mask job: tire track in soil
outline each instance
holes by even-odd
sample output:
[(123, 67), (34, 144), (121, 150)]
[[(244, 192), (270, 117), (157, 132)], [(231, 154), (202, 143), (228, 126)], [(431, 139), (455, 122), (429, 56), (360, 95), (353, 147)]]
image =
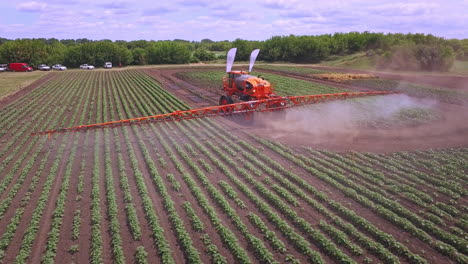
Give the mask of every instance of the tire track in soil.
[[(85, 263), (89, 261), (88, 252), (89, 247), (79, 241), (90, 241), (90, 230), (86, 231), (83, 231), (84, 223), (90, 222), (90, 217), (89, 210), (82, 210), (90, 207), (90, 202), (83, 199), (91, 195), (91, 194), (87, 192), (90, 188), (83, 188), (83, 192), (79, 193), (77, 189), (79, 182), (79, 174), (81, 170), (81, 163), (84, 157), (86, 164), (92, 164), (92, 153), (86, 143), (88, 135), (86, 133), (78, 132), (79, 137), (78, 146), (72, 171), (74, 172), (70, 180), (70, 185), (66, 200), (65, 209), (63, 217), (63, 223), (60, 230), (60, 236), (57, 245), (57, 254), (56, 259), (63, 261), (65, 263), (73, 263), (71, 262)], [(72, 230), (75, 210), (80, 209), (80, 237), (76, 241), (72, 239)], [(86, 175), (91, 175), (92, 171), (90, 170), (91, 166), (84, 166), (83, 177), (83, 186), (91, 186), (91, 181), (87, 182), (87, 178)], [(72, 245), (78, 245), (79, 251), (73, 254), (68, 251)], [(87, 97), (91, 98), (92, 90), (89, 88), (82, 97), (83, 101)], [(79, 106), (79, 113), (89, 110), (84, 108), (85, 103), (82, 102)], [(77, 199), (79, 195), (82, 199)]]
[[(89, 262), (89, 245), (91, 230), (90, 226), (86, 224), (91, 221), (90, 211), (85, 209), (91, 206), (90, 201), (84, 198), (91, 196), (90, 188), (84, 188), (82, 193), (78, 194), (77, 188), (79, 179), (77, 174), (74, 173), (70, 180), (70, 189), (67, 195), (65, 208), (62, 227), (61, 226), (60, 235), (57, 247), (57, 254), (56, 259), (60, 260), (64, 263), (85, 263)], [(82, 154), (86, 152), (85, 161), (86, 164), (93, 164), (93, 156), (87, 143), (89, 136), (87, 133), (79, 133), (80, 135), (79, 146), (75, 158), (78, 165), (74, 168), (73, 172), (79, 172), (81, 167), (82, 158)], [(72, 240), (72, 228), (75, 209), (80, 209), (80, 216), (81, 220), (80, 229), (80, 235), (78, 240)], [(84, 169), (83, 186), (91, 186), (91, 178), (89, 177), (92, 173), (92, 166), (85, 166)], [(78, 245), (79, 251), (73, 254), (69, 253), (68, 251), (72, 245)], [(76, 199), (79, 194), (82, 198), (79, 200)]]
[(185, 262), (183, 251), (179, 245), (175, 234), (172, 229), (172, 226), (163, 204), (163, 199), (160, 195), (156, 193), (153, 187), (153, 183), (151, 178), (142, 153), (140, 147), (139, 149), (138, 140), (135, 134), (136, 129), (130, 129), (129, 134), (130, 142), (133, 148), (136, 157), (139, 162), (139, 169), (142, 173), (144, 180), (145, 184), (148, 189), (148, 194), (152, 200), (153, 208), (158, 216), (159, 224), (164, 231), (165, 236), (170, 246), (175, 263), (181, 263)]
[[(145, 214), (143, 210), (143, 203), (139, 194), (136, 184), (134, 180), (135, 176), (130, 168), (130, 159), (128, 155), (128, 151), (127, 147), (122, 143), (125, 142), (123, 133), (123, 129), (129, 129), (126, 127), (122, 127), (113, 129), (118, 129), (119, 143), (121, 145), (123, 160), (126, 165), (126, 172), (130, 189), (132, 196), (132, 202), (135, 207), (140, 225), (141, 229), (141, 239), (139, 242), (145, 249), (149, 256), (158, 256), (158, 252), (154, 245), (154, 240), (152, 236), (152, 232), (147, 222)], [(132, 255), (136, 252), (131, 252)], [(125, 226), (129, 228), (127, 224)], [(121, 189), (121, 187), (118, 188)]]
[(206, 89), (200, 88), (172, 75), (173, 71), (165, 70), (146, 69), (142, 71), (155, 80), (163, 85), (165, 89), (179, 96), (176, 97), (183, 99), (182, 101), (192, 106), (201, 107), (207, 107), (217, 105), (219, 100), (220, 94), (209, 91)]
[[(116, 146), (114, 145), (114, 141), (116, 137), (113, 131), (110, 135), (110, 149), (112, 174), (114, 183), (114, 187), (116, 198), (117, 205), (118, 209), (117, 217), (119, 222), (120, 228), (120, 234), (126, 263), (135, 263), (136, 261), (134, 256), (134, 252), (136, 252), (136, 248), (142, 244), (140, 241), (135, 241), (132, 236), (127, 219), (127, 215), (125, 207), (125, 203), (123, 199), (124, 195), (122, 190), (120, 187), (120, 177), (119, 168), (117, 162), (118, 159), (116, 150)], [(143, 240), (143, 233), (142, 238)]]
[[(117, 152), (115, 142), (119, 135), (117, 129), (112, 127), (109, 133), (109, 140), (110, 156), (113, 181), (113, 186), (118, 210), (117, 217), (120, 227), (120, 235), (125, 261), (128, 263), (136, 263), (135, 256), (136, 248), (141, 245), (141, 241), (134, 241), (127, 219), (127, 215), (125, 207), (124, 197), (122, 189), (120, 187), (120, 176)], [(107, 120), (117, 120), (117, 109), (116, 102), (114, 100), (115, 96), (115, 92), (112, 88), (112, 84), (110, 78), (115, 76), (109, 76), (111, 75), (106, 73), (104, 81), (107, 92), (108, 106), (113, 106), (108, 112)]]
[(106, 192), (106, 184), (105, 179), (106, 175), (105, 164), (105, 154), (104, 131), (100, 130), (95, 130), (94, 133), (99, 133), (99, 142), (94, 142), (94, 144), (99, 144), (99, 161), (100, 169), (99, 184), (100, 202), (101, 224), (102, 252), (102, 259), (104, 262), (114, 260), (112, 241), (110, 233), (107, 201)]
[[(98, 129), (94, 131), (93, 136), (97, 133), (98, 141), (93, 144), (98, 144), (99, 152), (99, 163), (100, 169), (99, 184), (99, 197), (101, 220), (100, 227), (101, 225), (102, 253), (101, 257), (103, 261), (107, 261), (114, 260), (112, 238), (110, 232), (107, 201), (106, 192), (106, 184), (105, 177), (106, 179), (105, 154), (105, 131)], [(103, 109), (109, 107), (105, 103), (106, 91), (106, 87), (103, 83), (103, 72), (95, 72), (96, 78), (94, 78), (96, 90), (99, 90), (96, 103), (100, 103), (101, 108), (101, 112), (96, 112), (97, 122), (106, 122), (107, 117), (104, 114)]]

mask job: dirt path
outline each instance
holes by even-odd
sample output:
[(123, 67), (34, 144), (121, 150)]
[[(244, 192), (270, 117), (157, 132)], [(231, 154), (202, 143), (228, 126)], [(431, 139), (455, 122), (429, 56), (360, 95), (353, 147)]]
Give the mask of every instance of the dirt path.
[(218, 103), (221, 91), (218, 92), (210, 90), (205, 87), (199, 87), (195, 85), (176, 77), (175, 74), (182, 71), (190, 71), (194, 69), (170, 70), (146, 69), (143, 71), (152, 77), (157, 81), (162, 83), (166, 89), (175, 94), (184, 101), (193, 107), (195, 106), (200, 108), (214, 105)]

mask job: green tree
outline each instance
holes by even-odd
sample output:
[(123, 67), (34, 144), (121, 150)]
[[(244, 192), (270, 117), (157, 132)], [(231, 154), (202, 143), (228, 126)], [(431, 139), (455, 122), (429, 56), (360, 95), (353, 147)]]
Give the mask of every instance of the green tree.
[(141, 48), (136, 48), (132, 50), (131, 50), (133, 58), (133, 63), (139, 65), (143, 65), (147, 64), (147, 52), (145, 49)]
[(64, 63), (65, 55), (67, 47), (65, 45), (58, 41), (52, 43), (52, 44), (47, 46), (47, 51), (48, 55), (45, 61), (43, 62), (49, 65), (57, 64), (61, 64)]
[(210, 61), (215, 59), (216, 58), (215, 54), (207, 50), (206, 48), (202, 47), (197, 49), (196, 49), (193, 54), (193, 56), (197, 58), (198, 60), (203, 61)]
[(191, 53), (188, 48), (186, 43), (180, 42), (162, 41), (156, 43), (150, 47), (147, 51), (148, 55), (148, 60), (150, 64), (179, 64), (188, 63), (191, 57)]
[(64, 65), (71, 67), (78, 67), (81, 63), (82, 62), (81, 47), (77, 45), (78, 46), (72, 46), (67, 48), (64, 55)]
[(445, 45), (438, 45), (440, 44), (430, 45), (424, 44), (417, 46), (415, 52), (415, 56), (419, 63), (422, 70), (431, 71), (448, 71), (453, 65), (455, 58), (455, 54), (451, 46)]
[(13, 62), (22, 62), (30, 64), (31, 66), (35, 66), (41, 63), (45, 62), (48, 56), (47, 45), (43, 41), (36, 39), (16, 39), (18, 40), (6, 42), (0, 46), (0, 58), (10, 63)]

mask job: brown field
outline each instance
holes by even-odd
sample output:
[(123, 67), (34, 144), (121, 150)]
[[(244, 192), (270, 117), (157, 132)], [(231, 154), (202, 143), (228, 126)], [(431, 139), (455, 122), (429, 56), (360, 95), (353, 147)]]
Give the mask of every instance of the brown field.
[[(50, 136), (30, 136), (31, 132), (156, 114), (216, 104), (222, 92), (219, 86), (209, 80), (212, 69), (148, 69), (85, 72), (73, 71), (53, 74), (0, 103), (0, 262), (7, 263), (102, 263), (134, 263), (145, 260), (149, 263), (288, 263), (467, 263), (467, 238), (468, 128), (466, 124), (467, 105), (438, 99), (400, 95), (381, 101), (373, 110), (386, 108), (385, 103), (396, 104), (403, 100), (410, 100), (404, 109), (430, 104), (435, 119), (409, 115), (417, 121), (389, 125), (381, 122), (363, 123), (358, 119), (344, 125), (352, 116), (339, 117), (325, 105), (318, 109), (321, 119), (313, 115), (314, 108), (288, 112), (283, 116), (257, 116), (254, 125), (245, 126), (240, 119), (222, 117), (57, 134)], [(336, 84), (305, 78), (301, 81), (350, 90), (369, 90), (353, 83)], [(205, 81), (185, 75), (195, 71), (207, 76)], [(341, 114), (356, 108), (340, 102)], [(325, 122), (330, 118), (336, 118), (337, 123)]]

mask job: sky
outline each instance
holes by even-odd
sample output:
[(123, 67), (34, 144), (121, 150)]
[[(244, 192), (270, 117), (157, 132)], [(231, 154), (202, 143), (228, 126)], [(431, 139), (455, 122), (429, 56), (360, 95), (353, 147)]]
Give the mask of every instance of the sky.
[(128, 0), (45, 0), (23, 1), (0, 0), (0, 37), (9, 39), (24, 38), (46, 38), (69, 39), (86, 38), (96, 40), (104, 39), (119, 40), (165, 40), (182, 39), (192, 41), (199, 41), (203, 39), (210, 39), (215, 41), (240, 39), (253, 40), (266, 40), (273, 36), (296, 35), (309, 35), (332, 34), (338, 32), (364, 31), (388, 33), (425, 33), (447, 38), (468, 38), (468, 0), (320, 0), (226, 0), (222, 1), (208, 0), (171, 0), (167, 1), (149, 0), (132, 1)]

